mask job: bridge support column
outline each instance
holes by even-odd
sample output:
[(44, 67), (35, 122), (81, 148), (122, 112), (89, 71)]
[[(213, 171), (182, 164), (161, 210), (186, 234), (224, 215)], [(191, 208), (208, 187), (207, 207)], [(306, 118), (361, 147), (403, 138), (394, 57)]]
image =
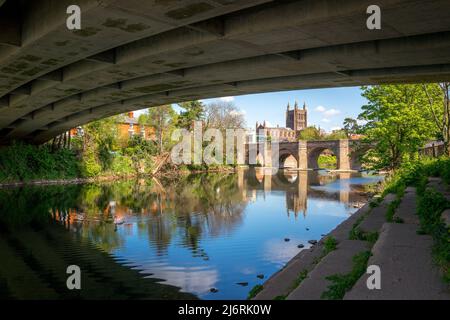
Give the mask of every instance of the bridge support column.
[(302, 140), (298, 142), (298, 169), (303, 170), (307, 170), (308, 168), (308, 162), (307, 145), (307, 141), (304, 141)]
[(338, 154), (336, 156), (338, 157), (338, 161), (339, 167), (338, 165), (338, 170), (348, 171), (351, 170), (351, 162), (350, 153), (349, 140), (344, 139), (346, 140), (339, 140)]
[(272, 150), (270, 142), (265, 142), (263, 148), (264, 149), (262, 153), (264, 158), (264, 167), (272, 167)]

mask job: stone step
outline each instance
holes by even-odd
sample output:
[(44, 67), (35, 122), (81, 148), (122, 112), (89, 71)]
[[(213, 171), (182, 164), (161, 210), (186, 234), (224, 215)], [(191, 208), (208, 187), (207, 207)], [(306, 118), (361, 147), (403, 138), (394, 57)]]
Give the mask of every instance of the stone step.
[(359, 228), (362, 231), (368, 233), (379, 232), (382, 226), (386, 221), (386, 215), (387, 209), (390, 203), (396, 199), (396, 195), (392, 194), (387, 194), (382, 201), (377, 207), (373, 208), (364, 220), (360, 223)]
[(327, 236), (335, 238), (338, 242), (339, 243), (343, 241), (348, 239), (349, 235), (349, 233), (358, 219), (359, 219), (365, 215), (370, 211), (370, 207), (369, 203), (367, 203), (347, 219), (340, 224), (333, 230), (327, 235)]
[(294, 288), (293, 286), (300, 275), (304, 271), (308, 272), (313, 269), (317, 261), (322, 254), (323, 246), (320, 244), (304, 250), (303, 250), (298, 254), (282, 269), (269, 278), (263, 285), (264, 289), (253, 298), (253, 300), (272, 300), (279, 296), (287, 296)]
[[(271, 300), (278, 296), (286, 296), (294, 289), (293, 285), (303, 271), (311, 271), (315, 266), (323, 251), (323, 239), (316, 245), (311, 248), (303, 250), (298, 254), (282, 269), (269, 278), (264, 284), (264, 288), (253, 300)], [(350, 231), (355, 222), (362, 216), (368, 212), (370, 208), (369, 204), (367, 203), (348, 218), (340, 224), (325, 237), (334, 237), (339, 243), (347, 239)]]
[(408, 187), (406, 190), (401, 202), (394, 215), (394, 217), (400, 218), (404, 223), (410, 224), (414, 224), (419, 225), (419, 218), (416, 213), (417, 203), (416, 188)]
[(450, 299), (450, 295), (448, 289), (444, 283), (438, 268), (433, 264), (431, 255), (433, 242), (430, 236), (417, 234), (418, 225), (412, 224), (384, 223), (380, 236), (372, 250), (373, 256), (368, 260), (368, 265), (376, 265), (380, 267), (381, 271), (381, 290), (368, 290), (366, 282), (369, 275), (365, 274), (360, 278), (352, 289), (345, 295), (344, 299), (353, 300), (387, 300), (406, 299), (410, 300), (415, 299)]
[(331, 282), (325, 278), (335, 274), (347, 274), (353, 269), (353, 257), (362, 252), (369, 250), (370, 247), (368, 242), (356, 240), (343, 240), (338, 246), (336, 250), (331, 252), (321, 260), (302, 282), (287, 298), (289, 300), (316, 300), (321, 299), (322, 293), (326, 291)]

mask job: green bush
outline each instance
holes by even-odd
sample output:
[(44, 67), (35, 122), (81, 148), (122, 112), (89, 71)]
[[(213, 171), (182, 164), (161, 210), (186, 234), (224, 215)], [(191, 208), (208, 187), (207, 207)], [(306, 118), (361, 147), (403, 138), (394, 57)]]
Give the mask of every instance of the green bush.
[(449, 231), (446, 227), (441, 219), (441, 214), (446, 208), (450, 208), (450, 204), (441, 193), (435, 191), (435, 190), (428, 188), (424, 192), (419, 198), (418, 203), (418, 213), (421, 225), (421, 233), (430, 234), (433, 238), (433, 256), (437, 263), (443, 268), (445, 281), (450, 283), (450, 244)]
[(0, 148), (0, 182), (27, 181), (37, 179), (56, 179), (73, 178), (79, 176), (80, 170), (77, 157), (73, 151), (65, 149), (52, 151), (48, 145), (39, 146), (16, 143), (11, 146)]
[(89, 150), (83, 153), (81, 163), (81, 173), (83, 177), (95, 177), (99, 175), (102, 171), (102, 167), (99, 161), (94, 152)]
[(127, 156), (117, 155), (113, 158), (112, 162), (112, 166), (111, 169), (114, 174), (121, 175), (127, 175), (132, 174), (135, 172), (135, 168), (132, 159)]

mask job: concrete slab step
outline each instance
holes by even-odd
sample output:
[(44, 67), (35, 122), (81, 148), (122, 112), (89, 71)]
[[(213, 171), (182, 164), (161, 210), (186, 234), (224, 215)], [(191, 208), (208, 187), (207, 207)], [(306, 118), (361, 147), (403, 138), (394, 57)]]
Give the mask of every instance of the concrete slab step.
[(386, 221), (386, 215), (387, 209), (390, 203), (396, 199), (396, 195), (392, 194), (388, 194), (378, 206), (372, 209), (366, 218), (360, 223), (359, 228), (362, 231), (368, 233), (379, 232), (382, 226)]
[(303, 271), (309, 272), (315, 267), (316, 263), (322, 254), (323, 246), (319, 244), (308, 249), (303, 250), (297, 255), (282, 269), (269, 278), (263, 285), (264, 289), (253, 298), (253, 300), (272, 300), (279, 296), (286, 296), (295, 288), (293, 286), (300, 275)]
[(448, 289), (444, 283), (437, 267), (433, 264), (431, 255), (432, 249), (432, 237), (425, 235), (419, 235), (416, 233), (418, 226), (411, 224), (385, 223), (383, 227), (379, 238), (372, 250), (373, 256), (368, 260), (368, 265), (376, 265), (380, 267), (381, 271), (381, 290), (368, 290), (366, 282), (369, 275), (365, 274), (360, 278), (352, 289), (345, 295), (344, 299), (353, 300), (389, 300), (406, 299), (410, 300), (415, 299), (450, 299), (450, 295)]
[(332, 283), (325, 278), (335, 274), (347, 274), (352, 270), (353, 264), (352, 259), (355, 255), (370, 249), (370, 247), (368, 242), (356, 240), (344, 240), (343, 242), (339, 243), (337, 249), (331, 252), (320, 261), (313, 270), (309, 273), (307, 277), (287, 298), (289, 300), (316, 300), (321, 299), (322, 293), (327, 290), (328, 286)]
[(325, 237), (331, 237), (335, 238), (338, 242), (339, 243), (343, 241), (348, 239), (349, 233), (351, 230), (353, 226), (357, 221), (359, 219), (365, 215), (370, 211), (370, 207), (369, 203), (367, 203), (347, 219), (340, 224)]
[(401, 201), (401, 202), (394, 215), (394, 217), (400, 218), (404, 223), (414, 224), (419, 225), (419, 218), (416, 212), (417, 204), (416, 188), (408, 187)]

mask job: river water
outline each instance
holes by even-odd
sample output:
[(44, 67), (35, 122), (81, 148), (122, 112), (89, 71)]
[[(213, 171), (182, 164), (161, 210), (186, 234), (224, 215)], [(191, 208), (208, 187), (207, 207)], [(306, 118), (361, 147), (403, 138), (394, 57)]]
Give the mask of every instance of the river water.
[[(67, 263), (79, 265), (86, 280), (83, 298), (119, 298), (146, 297), (136, 294), (141, 282), (150, 281), (159, 288), (148, 290), (168, 299), (197, 297), (203, 299), (245, 299), (252, 287), (263, 282), (302, 250), (299, 245), (309, 248), (308, 240), (318, 240), (357, 210), (367, 199), (365, 192), (369, 186), (381, 180), (380, 176), (344, 173), (280, 171), (275, 175), (269, 175), (259, 168), (244, 170), (231, 174), (196, 174), (170, 181), (151, 179), (120, 181), (99, 184), (31, 187), (0, 190), (0, 259), (11, 262), (0, 268), (0, 294), (12, 298), (38, 298), (53, 297), (64, 298), (73, 296), (72, 292), (66, 294), (63, 281), (68, 275), (62, 274)], [(117, 288), (108, 293), (102, 289), (89, 293), (89, 286)]]

